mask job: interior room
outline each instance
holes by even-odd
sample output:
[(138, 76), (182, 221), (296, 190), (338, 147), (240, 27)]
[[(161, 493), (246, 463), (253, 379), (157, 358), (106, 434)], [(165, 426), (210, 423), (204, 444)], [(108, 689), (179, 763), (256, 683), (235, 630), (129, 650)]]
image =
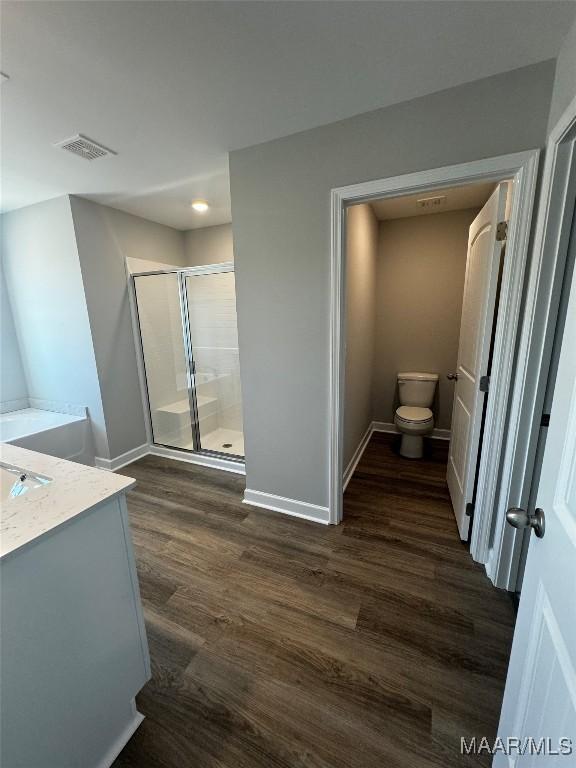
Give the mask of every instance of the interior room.
[[(420, 462), (420, 472), (425, 475), (428, 465), (420, 460), (432, 457), (448, 471), (450, 456), (449, 445), (467, 441), (465, 431), (452, 441), (452, 414), (459, 418), (459, 408), (454, 408), (455, 385), (459, 377), (459, 345), (461, 336), (470, 335), (471, 327), (463, 299), (472, 309), (475, 301), (482, 301), (482, 286), (474, 289), (474, 263), (467, 264), (474, 245), (474, 223), (499, 185), (491, 181), (409, 195), (377, 199), (349, 206), (346, 212), (346, 284), (344, 432), (344, 490), (350, 481), (374, 433), (390, 435), (377, 441), (387, 447), (390, 461), (397, 455), (399, 474), (406, 460)], [(495, 292), (484, 332), (490, 349), (498, 313), (498, 291), (505, 255), (504, 243), (499, 244), (494, 255)], [(503, 182), (506, 211), (511, 209), (511, 183)], [(483, 371), (490, 376), (488, 353)]]
[[(5, 439), (33, 449), (40, 438), (30, 434), (32, 421), (44, 432), (43, 419), (50, 418), (50, 429), (58, 429), (58, 454), (61, 458), (86, 461), (110, 469), (160, 446), (198, 452), (231, 454), (242, 460), (243, 452), (236, 322), (232, 226), (230, 222), (203, 227), (205, 213), (191, 210), (190, 223), (195, 229), (177, 229), (72, 195), (28, 207), (4, 217), (3, 281), (12, 298), (7, 310), (18, 343), (13, 356), (16, 369), (22, 371), (20, 388), (2, 405), (5, 412), (19, 411), (20, 425), (4, 416)], [(38, 302), (48, 284), (53, 298), (40, 317), (37, 311)], [(198, 411), (204, 444), (193, 443), (192, 424)], [(73, 320), (68, 349), (61, 350), (61, 329)], [(53, 354), (61, 361), (50, 377), (43, 375)], [(23, 286), (20, 279), (23, 270), (33, 277)], [(46, 250), (59, 256), (49, 261), (45, 259)], [(199, 349), (195, 359), (191, 357), (192, 344)], [(181, 280), (186, 294), (181, 299), (179, 287)], [(99, 254), (98, 274), (94, 262), (95, 254)], [(70, 296), (76, 303), (71, 316)], [(181, 301), (187, 302), (184, 316), (181, 309)], [(85, 360), (79, 366), (79, 349)], [(65, 418), (57, 425), (57, 413)]]
[(0, 765), (4, 768), (501, 768), (571, 764), (576, 748), (576, 361), (572, 340), (576, 333), (576, 7), (571, 0), (372, 1), (0, 0), (0, 689)]
[[(394, 415), (399, 404), (397, 374), (404, 371), (429, 371), (439, 376), (433, 399), (436, 437), (449, 438), (454, 387), (445, 376), (456, 371), (469, 226), (493, 190), (495, 184), (487, 183), (457, 189), (441, 190), (420, 202), (413, 195), (351, 206), (348, 210), (347, 227), (347, 320), (348, 328), (347, 351), (347, 405), (349, 410), (354, 408), (354, 388), (357, 380), (369, 383), (369, 407), (363, 421), (356, 426), (351, 413), (346, 419), (346, 451), (345, 462), (347, 466), (368, 425), (375, 421), (382, 430), (395, 430)], [(361, 357), (355, 338), (368, 340), (368, 348)]]

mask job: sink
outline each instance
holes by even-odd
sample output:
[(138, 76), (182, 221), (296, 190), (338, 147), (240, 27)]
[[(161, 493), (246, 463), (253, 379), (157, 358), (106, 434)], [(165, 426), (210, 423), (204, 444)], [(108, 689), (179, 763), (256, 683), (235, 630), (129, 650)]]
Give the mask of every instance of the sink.
[(44, 486), (52, 482), (51, 478), (45, 477), (32, 472), (26, 469), (7, 464), (0, 462), (0, 501), (5, 502), (16, 499), (33, 490)]

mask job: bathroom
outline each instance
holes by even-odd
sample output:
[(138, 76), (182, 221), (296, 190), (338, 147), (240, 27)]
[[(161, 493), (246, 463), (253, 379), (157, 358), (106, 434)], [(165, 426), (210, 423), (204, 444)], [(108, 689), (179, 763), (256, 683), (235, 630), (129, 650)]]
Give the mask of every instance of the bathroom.
[[(233, 242), (229, 205), (196, 211), (189, 202), (173, 227), (75, 196), (65, 196), (17, 210), (3, 217), (2, 344), (5, 356), (0, 422), (0, 440), (68, 460), (114, 470), (150, 452), (176, 450), (181, 459), (218, 465), (219, 456), (225, 453), (233, 470), (243, 471), (243, 440), (235, 296)], [(187, 284), (188, 338), (183, 331), (178, 281)], [(192, 435), (195, 398), (202, 409), (203, 444)], [(175, 440), (173, 420), (187, 422), (185, 439)], [(156, 416), (167, 425), (155, 424)], [(198, 350), (193, 360), (192, 345)]]
[[(491, 764), (490, 746), (513, 741), (558, 747), (559, 724), (576, 733), (576, 605), (570, 588), (576, 577), (576, 361), (570, 341), (576, 333), (576, 224), (574, 220), (576, 136), (576, 4), (568, 0), (481, 2), (245, 2), (2, 0), (0, 369), (0, 602), (2, 607), (0, 749), (1, 768), (383, 768), (467, 768)], [(461, 436), (468, 405), (461, 328), (485, 356), (473, 370), (475, 463)], [(489, 276), (469, 241), (490, 232)], [(456, 510), (454, 478), (468, 469)], [(466, 304), (469, 266), (478, 299)], [(509, 179), (514, 192), (511, 206), (498, 189)], [(495, 766), (516, 760), (498, 750)], [(490, 227), (479, 226), (492, 199)]]
[[(503, 187), (501, 196), (506, 206), (507, 185), (484, 182), (436, 190), (423, 194), (378, 199), (348, 207), (346, 225), (346, 344), (344, 426), (344, 487), (348, 485), (372, 437), (382, 432), (380, 447), (398, 462), (398, 472), (413, 461), (425, 475), (431, 461), (449, 464), (449, 447), (452, 434), (455, 387), (458, 377), (459, 352), (469, 237), (473, 223), (498, 187)], [(496, 317), (497, 287), (493, 295), (492, 317)], [(495, 286), (499, 279), (501, 264), (496, 267)], [(487, 336), (492, 337), (492, 321)]]
[[(180, 227), (165, 225), (70, 194), (2, 215), (2, 390), (0, 420), (0, 481), (3, 630), (2, 686), (10, 705), (3, 709), (2, 765), (109, 765), (143, 720), (133, 697), (150, 680), (151, 669), (142, 604), (146, 583), (140, 588), (126, 501), (135, 484), (126, 465), (139, 459), (165, 462), (164, 477), (181, 468), (224, 474), (204, 466), (227, 470), (240, 482), (245, 473), (232, 228), (229, 212), (181, 205)], [(29, 730), (30, 710), (21, 701), (28, 700), (39, 714), (33, 740), (19, 736)]]

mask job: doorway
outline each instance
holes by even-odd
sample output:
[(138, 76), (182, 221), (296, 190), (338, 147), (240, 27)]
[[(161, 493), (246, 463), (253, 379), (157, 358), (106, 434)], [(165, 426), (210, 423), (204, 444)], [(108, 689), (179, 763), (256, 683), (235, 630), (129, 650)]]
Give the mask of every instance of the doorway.
[[(344, 475), (346, 484), (354, 471), (366, 441), (373, 432), (387, 432), (397, 436), (396, 453), (415, 462), (409, 473), (424, 473), (429, 465), (422, 459), (433, 451), (432, 440), (446, 443), (435, 451), (438, 457), (445, 451), (445, 477), (461, 540), (468, 541), (477, 463), (481, 450), (481, 434), (490, 370), (490, 357), (505, 244), (505, 228), (498, 224), (505, 219), (511, 196), (508, 182), (489, 182), (442, 189), (437, 193), (396, 197), (348, 206), (346, 222), (346, 335), (344, 431)], [(407, 462), (398, 462), (399, 469), (408, 470)]]
[(133, 281), (137, 326), (144, 366), (146, 396), (150, 420), (152, 442), (156, 446), (229, 461), (243, 462), (244, 453), (234, 275), (233, 264), (220, 264), (196, 268), (134, 274)]
[(513, 351), (517, 340), (523, 284), (527, 259), (529, 234), (538, 158), (538, 152), (534, 151), (354, 185), (332, 191), (332, 270), (331, 365), (330, 513), (332, 523), (342, 520), (344, 412), (346, 277), (344, 252), (346, 233), (345, 211), (348, 205), (414, 194), (424, 197), (446, 188), (482, 182), (496, 184), (510, 178), (512, 189), (512, 198), (506, 244), (507, 256), (501, 273), (499, 310), (492, 348), (490, 392), (484, 422), (482, 459), (479, 466), (475, 509), (476, 523), (471, 543), (471, 554), (475, 560), (486, 563), (489, 554), (492, 514), (501, 460), (505, 446), (502, 437), (508, 409), (508, 399), (512, 377)]

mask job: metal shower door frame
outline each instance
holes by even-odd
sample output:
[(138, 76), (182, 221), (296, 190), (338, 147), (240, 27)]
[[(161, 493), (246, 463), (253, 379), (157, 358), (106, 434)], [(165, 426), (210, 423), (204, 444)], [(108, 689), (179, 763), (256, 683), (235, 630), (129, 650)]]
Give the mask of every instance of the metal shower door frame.
[(188, 301), (186, 286), (186, 277), (184, 273), (179, 271), (177, 273), (181, 319), (184, 344), (185, 359), (187, 380), (188, 396), (190, 407), (191, 423), (193, 442), (193, 450), (198, 453), (202, 452), (198, 407), (196, 396), (196, 388), (195, 365), (191, 338), (189, 314)]
[[(198, 408), (196, 396), (196, 377), (194, 353), (191, 334), (189, 308), (186, 278), (190, 277), (231, 272), (235, 271), (233, 262), (227, 262), (218, 264), (195, 267), (188, 267), (170, 270), (159, 270), (140, 272), (132, 274), (132, 282), (137, 325), (144, 372), (144, 382), (151, 430), (152, 442), (156, 445), (199, 455), (209, 456), (233, 462), (244, 463), (245, 457), (202, 448)], [(138, 298), (136, 287), (136, 277), (153, 276), (163, 274), (175, 274), (177, 278), (186, 370), (188, 396), (190, 409), (193, 450), (180, 448), (156, 442), (153, 428), (141, 326), (139, 317)]]

